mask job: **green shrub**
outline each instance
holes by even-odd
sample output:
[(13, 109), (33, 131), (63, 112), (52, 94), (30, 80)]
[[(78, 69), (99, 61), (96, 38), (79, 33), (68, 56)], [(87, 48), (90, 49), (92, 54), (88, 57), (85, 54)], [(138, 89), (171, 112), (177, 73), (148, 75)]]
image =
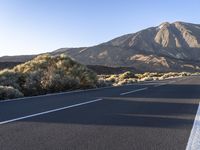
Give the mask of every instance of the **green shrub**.
[(24, 96), (23, 93), (22, 93), (17, 89), (14, 88), (10, 86), (0, 86), (0, 100), (9, 99), (23, 97)]
[(3, 86), (11, 86), (17, 89), (21, 90), (21, 89), (20, 85), (23, 84), (22, 81), (22, 77), (23, 77), (21, 73), (19, 72), (14, 72), (13, 70), (9, 70), (5, 69), (5, 70), (0, 71), (0, 85)]
[(106, 81), (111, 82), (113, 83), (118, 81), (118, 76), (116, 75), (111, 75), (110, 77), (106, 79)]
[(139, 80), (141, 81), (152, 81), (153, 79), (153, 77), (147, 76), (148, 77), (144, 77)]
[(188, 76), (193, 74), (186, 72), (182, 72), (181, 71), (180, 76), (184, 77), (182, 76)]
[(41, 71), (35, 71), (27, 73), (26, 73), (25, 77), (26, 75), (24, 83), (21, 88), (22, 88), (22, 92), (23, 92), (25, 96), (34, 95), (45, 94), (44, 89), (42, 87), (42, 79), (43, 71), (39, 70)]
[(34, 95), (44, 94), (48, 93), (64, 91), (76, 89), (81, 88), (91, 88), (96, 87), (97, 83), (97, 75), (93, 72), (85, 67), (85, 66), (78, 63), (74, 61), (70, 58), (64, 55), (56, 56), (44, 55), (40, 55), (32, 60), (25, 63), (17, 66), (12, 69), (8, 70), (4, 70), (0, 72), (0, 86), (11, 86), (18, 90), (23, 92), (25, 96)]
[(135, 78), (136, 77), (134, 73), (130, 71), (128, 71), (124, 73), (119, 76), (120, 80), (131, 78)]
[(170, 73), (166, 73), (162, 76), (164, 79), (169, 78), (175, 77), (181, 75), (179, 73), (173, 72), (168, 72)]

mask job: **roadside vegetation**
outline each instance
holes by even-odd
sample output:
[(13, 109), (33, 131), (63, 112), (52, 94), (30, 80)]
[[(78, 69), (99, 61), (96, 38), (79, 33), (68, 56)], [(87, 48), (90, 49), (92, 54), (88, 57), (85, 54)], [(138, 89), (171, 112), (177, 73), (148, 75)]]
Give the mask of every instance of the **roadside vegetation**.
[(89, 69), (85, 66), (78, 63), (73, 60), (65, 55), (52, 56), (45, 54), (46, 55), (41, 55), (28, 62), (18, 65), (11, 69), (5, 69), (0, 72), (0, 100), (24, 97), (25, 96), (30, 96), (41, 95), (51, 93), (68, 91), (78, 89), (84, 89), (100, 87), (109, 86), (118, 86), (128, 84), (132, 84), (138, 82), (144, 81), (161, 80), (170, 78), (188, 76), (193, 74), (185, 72), (179, 73), (172, 72), (168, 73), (150, 73), (136, 74), (130, 71), (125, 72), (121, 74), (105, 75), (98, 75)]
[(167, 79), (178, 77), (181, 77), (195, 75), (199, 75), (199, 73), (194, 73), (184, 72), (178, 73), (178, 72), (160, 73), (152, 73), (148, 72), (141, 74), (134, 74), (133, 72), (129, 71), (126, 72), (122, 74), (104, 75), (99, 75), (99, 84), (100, 82), (102, 86), (119, 86), (127, 84), (132, 84), (137, 82), (148, 81), (162, 80)]
[(93, 72), (85, 67), (85, 66), (78, 63), (74, 61), (70, 58), (64, 55), (56, 56), (45, 55), (41, 55), (32, 60), (27, 62), (23, 64), (18, 65), (12, 69), (5, 69), (0, 72), (0, 99), (5, 99), (16, 98), (25, 96), (29, 96), (45, 94), (49, 93), (60, 92), (78, 89), (94, 88), (97, 84), (97, 75)]

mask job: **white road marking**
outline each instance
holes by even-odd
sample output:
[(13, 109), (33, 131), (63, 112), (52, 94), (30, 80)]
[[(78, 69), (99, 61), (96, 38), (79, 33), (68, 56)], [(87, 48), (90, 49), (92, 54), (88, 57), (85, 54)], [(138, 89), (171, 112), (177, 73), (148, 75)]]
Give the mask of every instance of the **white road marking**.
[(154, 87), (158, 87), (163, 86), (168, 84), (166, 83), (162, 83), (164, 84), (159, 84), (154, 86)]
[(200, 150), (200, 105), (199, 105), (196, 116), (194, 122), (192, 130), (190, 134), (190, 135), (187, 145), (186, 150)]
[(4, 121), (0, 122), (0, 125), (3, 125), (4, 124), (13, 122), (29, 118), (38, 116), (46, 114), (55, 112), (71, 108), (76, 107), (83, 105), (89, 104), (92, 103), (103, 100), (104, 99), (96, 99), (94, 100), (93, 100), (85, 102), (72, 105), (60, 108), (55, 109), (42, 112), (34, 114), (21, 117), (17, 118)]
[(146, 88), (143, 88), (131, 91), (119, 94), (122, 96), (122, 95), (126, 95), (132, 93), (141, 91), (149, 89), (147, 88), (149, 87), (144, 87)]
[(176, 82), (178, 81), (171, 81), (169, 82), (156, 85), (154, 85), (154, 87), (158, 87), (163, 86), (169, 84), (171, 84)]

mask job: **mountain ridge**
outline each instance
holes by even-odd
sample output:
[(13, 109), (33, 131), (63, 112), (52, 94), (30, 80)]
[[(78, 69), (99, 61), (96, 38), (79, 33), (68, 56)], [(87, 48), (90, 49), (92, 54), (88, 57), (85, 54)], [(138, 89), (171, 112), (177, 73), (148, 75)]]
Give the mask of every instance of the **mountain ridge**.
[[(98, 45), (93, 46), (89, 47), (71, 48), (62, 48), (52, 52), (49, 54), (56, 55), (63, 53), (67, 54), (75, 60), (83, 64), (88, 65), (98, 65), (112, 67), (133, 67), (143, 71), (171, 71), (175, 70), (196, 71), (200, 70), (199, 68), (200, 64), (200, 25), (191, 23), (177, 21), (173, 23), (165, 22), (155, 27), (151, 27), (134, 33), (124, 35)], [(27, 59), (24, 55), (21, 59), (26, 60), (36, 56), (27, 57)], [(5, 61), (5, 57), (0, 57), (0, 62)], [(10, 61), (15, 60), (14, 57), (10, 57)], [(6, 58), (9, 60), (9, 57)]]

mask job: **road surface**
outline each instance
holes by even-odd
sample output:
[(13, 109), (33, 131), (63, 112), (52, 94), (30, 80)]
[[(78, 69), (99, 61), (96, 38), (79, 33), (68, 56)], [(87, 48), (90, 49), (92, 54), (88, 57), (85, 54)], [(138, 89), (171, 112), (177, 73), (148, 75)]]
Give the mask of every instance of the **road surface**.
[[(192, 137), (192, 131), (199, 105), (200, 95), (200, 76), (187, 77), (172, 79), (163, 81), (147, 82), (117, 87), (112, 87), (93, 90), (71, 92), (67, 93), (54, 94), (46, 96), (31, 97), (27, 98), (10, 101), (0, 102), (0, 150), (185, 150), (189, 142), (189, 138), (195, 140), (194, 136)], [(188, 150), (193, 148), (189, 147)]]

